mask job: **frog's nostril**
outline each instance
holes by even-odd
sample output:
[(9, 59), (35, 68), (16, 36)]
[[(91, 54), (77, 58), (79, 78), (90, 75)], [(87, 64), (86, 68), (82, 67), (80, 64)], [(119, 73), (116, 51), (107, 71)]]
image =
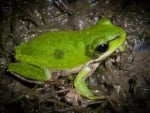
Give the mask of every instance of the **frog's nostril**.
[(107, 44), (101, 44), (99, 45), (94, 49), (99, 52), (104, 52), (108, 50), (109, 45)]

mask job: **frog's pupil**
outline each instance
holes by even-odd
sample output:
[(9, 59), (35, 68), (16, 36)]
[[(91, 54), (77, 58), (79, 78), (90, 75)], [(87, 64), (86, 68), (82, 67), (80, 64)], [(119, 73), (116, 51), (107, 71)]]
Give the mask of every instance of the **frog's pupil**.
[(99, 45), (94, 49), (99, 52), (104, 52), (108, 50), (108, 44), (101, 44)]

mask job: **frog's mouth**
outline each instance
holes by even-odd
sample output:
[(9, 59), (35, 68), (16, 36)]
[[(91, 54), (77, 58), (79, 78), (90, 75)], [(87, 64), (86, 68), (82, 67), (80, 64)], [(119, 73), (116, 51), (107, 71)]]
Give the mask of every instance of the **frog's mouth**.
[(124, 41), (125, 43), (126, 33), (124, 32), (123, 31), (122, 35), (117, 35), (115, 39), (114, 37), (114, 39), (109, 41), (108, 44), (108, 48), (106, 52), (102, 53), (99, 57), (99, 58), (96, 59), (89, 62), (89, 63), (98, 62), (99, 62), (105, 59), (113, 53), (113, 52), (118, 51), (118, 48), (121, 52), (125, 51), (125, 45)]

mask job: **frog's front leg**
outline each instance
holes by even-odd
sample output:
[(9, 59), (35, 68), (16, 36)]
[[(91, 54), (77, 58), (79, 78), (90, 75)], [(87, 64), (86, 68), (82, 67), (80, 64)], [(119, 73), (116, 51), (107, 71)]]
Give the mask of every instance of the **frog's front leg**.
[(92, 100), (97, 99), (105, 99), (105, 96), (94, 96), (94, 95), (89, 88), (88, 89), (86, 82), (85, 84), (85, 79), (94, 72), (97, 67), (98, 67), (99, 63), (94, 63), (96, 64), (91, 64), (88, 66), (86, 66), (79, 72), (74, 81), (74, 85), (76, 90), (79, 91), (80, 94), (85, 97)]
[(44, 83), (44, 81), (49, 80), (51, 76), (50, 70), (46, 68), (37, 67), (29, 64), (23, 63), (10, 63), (8, 66), (8, 71), (12, 73), (16, 76), (28, 82), (37, 83)]

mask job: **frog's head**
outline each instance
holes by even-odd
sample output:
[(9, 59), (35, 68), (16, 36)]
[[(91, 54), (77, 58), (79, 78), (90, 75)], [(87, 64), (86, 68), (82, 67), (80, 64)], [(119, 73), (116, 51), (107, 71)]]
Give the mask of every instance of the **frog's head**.
[(95, 39), (91, 42), (93, 43), (87, 46), (87, 51), (91, 57), (92, 56), (95, 60), (96, 61), (100, 61), (106, 58), (110, 55), (117, 49), (119, 48), (122, 52), (123, 51), (125, 50), (125, 46), (124, 44), (126, 37), (126, 32), (120, 27), (113, 25), (109, 19), (105, 18), (104, 18), (100, 20), (95, 27), (93, 33), (94, 31), (95, 36)]

